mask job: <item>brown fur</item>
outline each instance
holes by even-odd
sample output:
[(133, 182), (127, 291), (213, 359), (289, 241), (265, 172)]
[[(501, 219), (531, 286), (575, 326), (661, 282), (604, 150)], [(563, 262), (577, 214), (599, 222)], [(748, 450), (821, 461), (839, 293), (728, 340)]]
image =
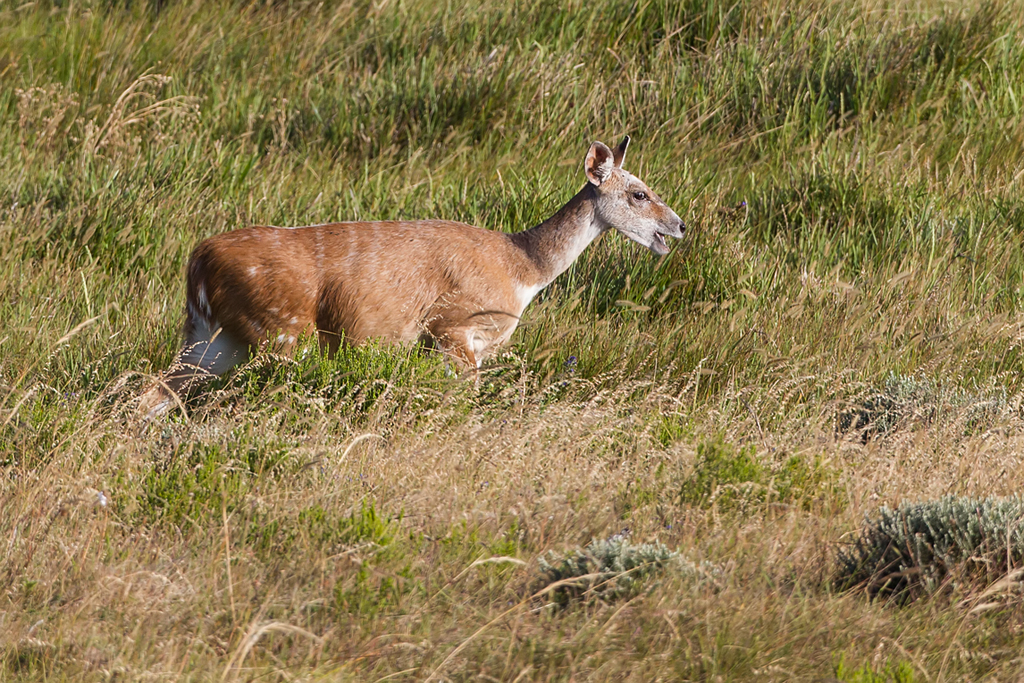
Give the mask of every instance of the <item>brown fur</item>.
[[(407, 222), (341, 223), (292, 229), (253, 227), (215, 236), (198, 245), (189, 263), (188, 301), (198, 302), (204, 289), (210, 310), (225, 332), (248, 346), (260, 346), (284, 336), (280, 344), (286, 351), (303, 332), (316, 330), (325, 344), (334, 348), (342, 337), (354, 344), (373, 337), (395, 342), (415, 342), (428, 336), (438, 341), (464, 363), (475, 366), (476, 358), (455, 335), (481, 323), (473, 318), (483, 314), (502, 328), (513, 327), (524, 307), (518, 305), (514, 282), (538, 282), (537, 270), (505, 234), (486, 231), (460, 223), (440, 221), (411, 221)], [(513, 277), (496, 277), (495, 270)]]

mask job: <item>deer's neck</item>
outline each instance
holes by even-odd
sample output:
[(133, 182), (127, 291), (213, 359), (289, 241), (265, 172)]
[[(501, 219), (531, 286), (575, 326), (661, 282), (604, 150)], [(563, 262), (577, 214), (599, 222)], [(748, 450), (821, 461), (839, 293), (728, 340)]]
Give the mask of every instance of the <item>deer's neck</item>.
[(531, 229), (511, 235), (512, 240), (525, 254), (536, 268), (539, 281), (535, 283), (523, 283), (544, 288), (572, 264), (593, 240), (606, 231), (608, 226), (598, 218), (595, 207), (596, 193), (594, 187), (589, 183), (565, 205), (551, 217)]

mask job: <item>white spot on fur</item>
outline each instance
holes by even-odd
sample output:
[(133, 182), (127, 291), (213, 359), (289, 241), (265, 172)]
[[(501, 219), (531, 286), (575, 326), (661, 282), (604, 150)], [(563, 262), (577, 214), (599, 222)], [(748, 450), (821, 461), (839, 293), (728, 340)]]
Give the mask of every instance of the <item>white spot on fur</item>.
[(540, 285), (529, 286), (521, 285), (516, 285), (516, 294), (518, 298), (521, 309), (525, 309), (530, 304), (532, 300), (544, 287)]
[(476, 368), (480, 368), (490, 344), (489, 340), (475, 334), (471, 333), (469, 341), (470, 347), (476, 360)]
[(204, 283), (200, 283), (196, 289), (197, 301), (199, 308), (203, 313), (202, 317), (208, 320), (212, 315), (212, 313), (207, 296)]
[(297, 324), (299, 321), (297, 317), (292, 317), (290, 320), (290, 324)]
[(247, 272), (250, 277), (254, 277), (258, 275), (259, 273), (259, 268), (255, 266), (251, 266), (253, 267), (248, 268)]
[(178, 358), (179, 363), (198, 367), (214, 375), (219, 375), (241, 362), (248, 353), (248, 346), (238, 342), (222, 329), (218, 321), (209, 322), (204, 316), (193, 320), (192, 329)]

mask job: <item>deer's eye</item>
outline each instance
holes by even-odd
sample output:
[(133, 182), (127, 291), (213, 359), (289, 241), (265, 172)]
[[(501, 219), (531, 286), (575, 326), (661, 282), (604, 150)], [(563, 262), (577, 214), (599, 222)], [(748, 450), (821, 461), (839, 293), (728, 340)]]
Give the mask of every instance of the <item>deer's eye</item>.
[(647, 201), (648, 197), (647, 194), (641, 191), (637, 191), (632, 194), (633, 198), (637, 201)]

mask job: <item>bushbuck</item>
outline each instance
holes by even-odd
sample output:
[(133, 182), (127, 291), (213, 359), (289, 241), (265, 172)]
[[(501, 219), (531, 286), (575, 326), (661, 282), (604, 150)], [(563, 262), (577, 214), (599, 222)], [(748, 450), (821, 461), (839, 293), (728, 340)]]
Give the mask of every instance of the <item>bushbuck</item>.
[(151, 415), (163, 413), (176, 402), (175, 395), (206, 376), (219, 375), (248, 358), (252, 351), (266, 346), (288, 354), (304, 332), (315, 332), (322, 346), (334, 351), (340, 343), (355, 343), (374, 338), (400, 343), (420, 342), (444, 352), (460, 367), (474, 368), (510, 338), (530, 300), (570, 266), (590, 243), (612, 228), (661, 256), (670, 251), (664, 237), (682, 237), (683, 221), (646, 184), (621, 168), (629, 141), (628, 135), (613, 151), (600, 141), (591, 145), (585, 159), (586, 185), (549, 219), (528, 230), (510, 235), (446, 220), (346, 222), (292, 228), (249, 227), (210, 237), (194, 248), (187, 269), (185, 341), (174, 365), (143, 397), (141, 409)]

